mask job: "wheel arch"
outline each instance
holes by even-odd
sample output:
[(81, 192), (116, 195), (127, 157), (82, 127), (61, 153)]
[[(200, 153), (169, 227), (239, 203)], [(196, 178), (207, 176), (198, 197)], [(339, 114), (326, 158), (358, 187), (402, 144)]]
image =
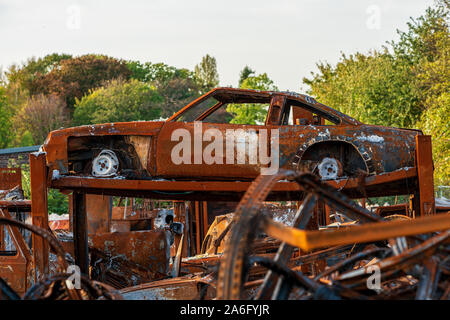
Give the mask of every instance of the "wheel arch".
[(373, 163), (371, 153), (362, 146), (357, 145), (347, 139), (316, 139), (323, 137), (318, 137), (299, 147), (292, 165), (297, 169), (301, 162), (307, 160), (313, 160), (320, 161), (324, 154), (323, 149), (329, 150), (329, 154), (337, 151), (333, 148), (339, 148), (342, 146), (347, 153), (346, 156), (352, 160), (351, 163), (358, 164), (358, 158), (360, 164), (357, 168), (361, 169), (368, 174), (374, 174), (375, 172)]

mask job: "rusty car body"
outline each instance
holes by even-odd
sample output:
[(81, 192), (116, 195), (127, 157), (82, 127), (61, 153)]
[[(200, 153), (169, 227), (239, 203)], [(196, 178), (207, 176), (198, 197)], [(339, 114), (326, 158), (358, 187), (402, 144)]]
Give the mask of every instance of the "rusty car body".
[[(418, 130), (400, 129), (364, 124), (314, 100), (308, 96), (290, 92), (275, 92), (225, 88), (216, 88), (190, 103), (165, 121), (144, 121), (90, 125), (52, 131), (43, 145), (50, 174), (48, 179), (62, 175), (99, 178), (110, 177), (144, 180), (172, 179), (179, 180), (252, 180), (260, 174), (261, 168), (269, 166), (259, 158), (252, 162), (249, 158), (250, 140), (256, 138), (267, 142), (269, 148), (273, 145), (274, 129), (277, 133), (279, 141), (279, 167), (296, 171), (314, 171), (325, 179), (337, 179), (349, 177), (379, 175), (414, 166), (415, 136), (423, 134)], [(229, 151), (224, 142), (221, 158), (205, 167), (200, 153), (205, 151), (211, 142), (201, 140), (200, 145), (194, 145), (194, 138), (191, 142), (193, 152), (188, 157), (192, 160), (179, 164), (171, 160), (172, 151), (181, 139), (173, 136), (177, 129), (184, 130), (194, 137), (200, 123), (203, 133), (212, 128), (232, 143)], [(246, 108), (250, 105), (262, 107), (266, 113), (264, 122), (253, 124), (238, 120), (228, 107)], [(246, 145), (245, 162), (229, 162), (225, 156), (230, 150), (237, 155), (239, 142)]]

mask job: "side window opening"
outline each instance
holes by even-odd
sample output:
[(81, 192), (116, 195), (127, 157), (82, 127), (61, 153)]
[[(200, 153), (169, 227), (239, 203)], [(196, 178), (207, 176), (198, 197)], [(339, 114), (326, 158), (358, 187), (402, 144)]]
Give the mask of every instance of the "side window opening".
[(286, 111), (283, 117), (282, 124), (285, 125), (334, 125), (339, 124), (340, 121), (331, 116), (324, 113), (320, 113), (317, 111), (311, 109), (313, 108), (308, 108), (304, 105), (297, 101), (288, 100), (287, 105)]
[(269, 103), (256, 103), (225, 103), (216, 110), (201, 120), (207, 123), (234, 124), (260, 125), (264, 125), (268, 110), (269, 106)]

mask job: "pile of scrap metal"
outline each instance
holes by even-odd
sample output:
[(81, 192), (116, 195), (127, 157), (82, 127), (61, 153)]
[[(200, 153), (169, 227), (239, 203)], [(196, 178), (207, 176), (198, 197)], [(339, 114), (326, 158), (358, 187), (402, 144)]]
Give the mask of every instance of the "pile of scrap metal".
[[(139, 202), (135, 199), (121, 198), (117, 206), (111, 207), (112, 201), (107, 197), (89, 195), (86, 202), (89, 215), (89, 220), (87, 224), (89, 259), (89, 272), (90, 278), (104, 283), (118, 289), (152, 281), (167, 277), (171, 249), (177, 229), (177, 224), (173, 222), (173, 210), (166, 201), (164, 206), (154, 204), (159, 202), (146, 199)], [(55, 230), (56, 236), (70, 256), (74, 256), (74, 237), (71, 230)], [(50, 264), (50, 268), (55, 268), (55, 259)], [(73, 215), (71, 209), (69, 215)]]
[[(62, 234), (55, 235), (47, 230), (5, 217), (0, 217), (0, 224), (24, 228), (47, 240), (55, 257), (56, 266), (51, 274), (43, 276), (23, 294), (18, 294), (4, 280), (0, 280), (0, 299), (202, 299), (450, 299), (450, 213), (446, 212), (431, 216), (412, 219), (404, 215), (395, 214), (382, 217), (357, 205), (337, 190), (321, 181), (312, 174), (281, 171), (276, 175), (258, 177), (250, 186), (234, 213), (216, 216), (205, 237), (198, 255), (182, 258), (184, 234), (179, 238), (175, 259), (169, 264), (170, 254), (160, 248), (161, 243), (168, 250), (170, 242), (166, 236), (175, 232), (166, 226), (162, 230), (92, 234), (89, 244), (91, 266), (90, 278), (81, 275), (81, 289), (74, 289), (67, 281), (72, 274), (67, 272), (67, 266), (73, 263), (71, 255), (66, 253)], [(295, 181), (304, 188), (305, 194), (300, 206), (281, 206), (264, 201), (279, 180)], [(323, 202), (330, 207), (334, 217), (327, 226), (319, 228), (313, 222), (317, 202)], [(158, 261), (157, 265), (149, 266), (148, 256)], [(129, 253), (119, 255), (114, 250)], [(157, 254), (163, 255), (156, 259)]]
[[(269, 270), (263, 280), (257, 283), (250, 297), (257, 299), (450, 299), (450, 240), (450, 216), (448, 212), (426, 217), (411, 219), (406, 216), (396, 215), (383, 218), (365, 209), (354, 204), (348, 199), (310, 174), (300, 174), (285, 170), (274, 176), (260, 176), (251, 186), (237, 209), (235, 225), (232, 229), (221, 263), (217, 285), (217, 297), (223, 299), (237, 299), (248, 298), (248, 278), (255, 266), (264, 267)], [(303, 186), (308, 193), (298, 211), (293, 226), (287, 226), (274, 221), (261, 210), (263, 202), (276, 182), (283, 179), (294, 181)], [(344, 224), (338, 229), (305, 231), (317, 201), (323, 201), (334, 210), (356, 222), (351, 224)], [(253, 254), (251, 248), (254, 241), (263, 234), (283, 241), (274, 258)], [(298, 250), (302, 251), (301, 255), (292, 255)]]
[[(54, 299), (116, 297), (115, 289), (126, 299), (310, 299), (449, 298), (448, 259), (449, 206), (439, 207), (435, 204), (431, 139), (420, 131), (367, 125), (322, 104), (310, 97), (290, 92), (272, 92), (227, 88), (216, 88), (190, 103), (166, 121), (152, 121), (98, 124), (52, 131), (38, 152), (30, 154), (31, 200), (20, 208), (28, 206), (35, 234), (45, 235), (46, 241), (35, 235), (29, 248), (8, 214), (18, 206), (10, 201), (2, 206), (1, 216), (17, 250), (0, 255), (0, 277), (4, 279), (3, 288), (14, 290), (23, 298)], [(69, 196), (69, 214), (65, 222), (49, 223), (47, 188), (57, 189)], [(267, 112), (264, 124), (235, 123), (227, 106), (259, 104)], [(374, 213), (349, 200), (409, 194), (410, 204), (378, 208)], [(195, 139), (212, 133), (227, 138), (212, 163), (198, 163), (198, 155), (211, 154), (211, 144)], [(62, 257), (67, 265), (76, 265), (84, 276), (83, 288), (74, 290), (65, 286), (68, 274), (62, 275)], [(175, 162), (171, 154), (185, 144), (171, 138), (175, 132), (184, 132), (188, 138), (194, 137), (194, 153), (187, 143), (182, 153), (191, 156)], [(145, 198), (140, 209), (132, 202), (123, 201), (112, 209), (113, 197)], [(146, 206), (155, 198), (173, 203), (166, 208)], [(258, 157), (252, 152), (267, 143), (266, 153)], [(238, 157), (237, 162), (228, 160), (229, 150)], [(49, 240), (60, 243), (49, 246)], [(50, 226), (55, 233), (47, 233)]]
[[(203, 243), (202, 254), (179, 260), (179, 268), (175, 260), (172, 270), (173, 277), (119, 290), (125, 299), (343, 299), (450, 299), (450, 261), (449, 257), (450, 219), (449, 212), (427, 217), (413, 219), (403, 215), (379, 216), (355, 204), (335, 189), (323, 183), (315, 175), (282, 171), (276, 176), (259, 176), (251, 186), (238, 206), (235, 213), (216, 217)], [(278, 180), (296, 181), (305, 188), (306, 194), (294, 217), (281, 224), (279, 216), (273, 214), (273, 208), (264, 201)], [(316, 204), (322, 200), (345, 222), (334, 221), (319, 230), (311, 224)]]
[[(0, 300), (70, 300), (105, 299), (121, 299), (121, 296), (114, 289), (107, 285), (100, 282), (91, 280), (81, 274), (79, 276), (79, 287), (77, 288), (69, 281), (73, 274), (68, 272), (68, 258), (66, 253), (61, 245), (52, 232), (39, 227), (22, 222), (4, 215), (0, 217), (0, 225), (10, 227), (13, 232), (14, 236), (17, 236), (17, 228), (21, 228), (30, 231), (35, 236), (42, 237), (50, 246), (52, 250), (56, 254), (58, 266), (55, 273), (49, 274), (39, 275), (40, 280), (36, 282), (22, 295), (14, 290), (4, 279), (0, 278)], [(31, 280), (31, 274), (25, 274), (24, 281)], [(32, 273), (29, 268), (26, 273)], [(24, 249), (23, 246), (20, 250)]]

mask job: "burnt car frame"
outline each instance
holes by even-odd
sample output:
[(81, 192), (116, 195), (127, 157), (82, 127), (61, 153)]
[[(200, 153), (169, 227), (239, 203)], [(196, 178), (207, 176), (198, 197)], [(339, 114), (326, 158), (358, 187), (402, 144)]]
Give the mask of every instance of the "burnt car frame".
[[(244, 163), (227, 163), (226, 159), (210, 164), (196, 162), (194, 140), (192, 146), (191, 162), (179, 164), (172, 162), (172, 150), (180, 141), (173, 138), (174, 130), (183, 129), (195, 136), (196, 124), (201, 123), (203, 132), (212, 129), (218, 130), (225, 138), (227, 131), (242, 132), (248, 146), (248, 132), (259, 137), (264, 128), (268, 132), (264, 137), (271, 146), (271, 130), (277, 130), (279, 142), (279, 167), (297, 171), (312, 171), (318, 173), (323, 179), (332, 180), (351, 177), (378, 175), (415, 166), (415, 137), (422, 134), (420, 130), (401, 129), (364, 124), (321, 103), (308, 96), (290, 92), (278, 92), (223, 88), (216, 88), (190, 103), (165, 121), (143, 121), (89, 125), (52, 131), (43, 146), (49, 171), (68, 176), (88, 176), (96, 178), (117, 177), (126, 179), (149, 180), (165, 179), (186, 180), (251, 180), (258, 176), (266, 163), (248, 161), (248, 148)], [(231, 104), (241, 108), (250, 105), (265, 106), (267, 111), (264, 123), (252, 124), (233, 123), (233, 114), (228, 111)], [(202, 153), (211, 142), (202, 141), (200, 146)], [(101, 173), (102, 166), (107, 168), (105, 175)]]

